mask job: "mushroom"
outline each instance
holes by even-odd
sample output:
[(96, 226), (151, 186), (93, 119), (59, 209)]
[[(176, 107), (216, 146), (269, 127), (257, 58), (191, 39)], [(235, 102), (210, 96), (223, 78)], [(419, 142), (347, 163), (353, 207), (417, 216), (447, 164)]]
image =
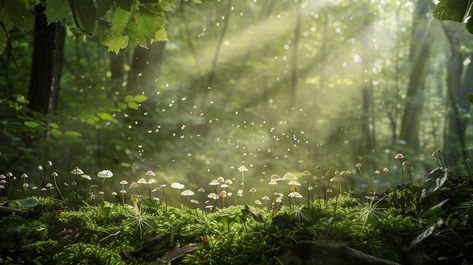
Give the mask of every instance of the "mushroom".
[(84, 175), (84, 173), (81, 169), (76, 166), (75, 169), (71, 170), (71, 172), (70, 173), (75, 176), (75, 181), (78, 182), (78, 176), (80, 175)]
[(254, 187), (249, 190), (249, 191), (252, 195), (253, 202), (255, 200), (254, 196), (255, 198), (256, 189)]
[(362, 171), (361, 167), (362, 169), (362, 164), (358, 162), (355, 164), (355, 166), (358, 170), (360, 174)]
[(82, 177), (82, 178), (90, 181), (91, 180), (93, 179), (88, 175), (84, 174), (80, 176)]
[(222, 198), (222, 208), (225, 208), (225, 204), (224, 203), (225, 197), (227, 197), (227, 192), (223, 190), (221, 192), (220, 190), (219, 197)]
[(346, 182), (345, 181), (345, 178), (342, 176), (338, 174), (339, 175), (336, 175), (330, 179), (330, 182), (336, 183), (338, 185), (339, 189), (339, 195), (343, 194), (342, 193), (342, 183)]
[[(290, 202), (291, 200), (292, 199), (293, 201), (295, 205), (296, 200), (295, 199), (299, 198), (303, 198), (303, 197), (299, 192), (295, 191), (294, 191), (290, 193), (289, 192), (288, 197), (292, 198), (291, 199), (290, 198)], [(290, 204), (291, 206), (293, 205), (291, 204)]]
[(157, 181), (153, 178), (157, 176), (156, 175), (153, 171), (149, 170), (144, 174), (148, 177), (148, 183), (146, 184), (150, 185), (148, 187), (149, 198), (151, 198), (151, 184), (157, 183), (155, 182)]
[(297, 178), (291, 173), (286, 173), (282, 178), (282, 180), (287, 181), (285, 180), (289, 181), (293, 180), (297, 180)]
[(141, 196), (143, 196), (144, 190), (144, 185), (146, 185), (149, 183), (145, 180), (147, 179), (141, 178), (136, 182), (141, 185)]
[(122, 198), (122, 205), (126, 205), (125, 204), (124, 198), (126, 193), (127, 193), (126, 190), (122, 189), (121, 191), (120, 189), (120, 193)]
[(262, 205), (262, 202), (259, 200), (255, 200), (254, 203), (256, 205)]
[(264, 196), (260, 199), (266, 202), (266, 206), (269, 210), (268, 202), (269, 204), (270, 198), (268, 196)]
[(99, 194), (102, 200), (102, 202), (106, 202), (104, 200), (104, 192), (103, 191), (99, 191)]
[(64, 197), (63, 197), (61, 192), (57, 184), (57, 179), (56, 179), (58, 176), (59, 175), (55, 172), (54, 171), (51, 175), (53, 178), (54, 185), (62, 201), (63, 199), (64, 201)]
[[(188, 197), (193, 196), (196, 194), (191, 190), (185, 190), (180, 193), (182, 197), (183, 196)], [(182, 209), (182, 204), (181, 207)]]
[(171, 186), (172, 188), (177, 190), (178, 192), (181, 207), (182, 209), (182, 203), (180, 190), (185, 188), (185, 186), (183, 184), (176, 182), (172, 183)]
[(239, 167), (238, 170), (242, 175), (242, 179), (241, 180), (242, 182), (242, 186), (244, 186), (244, 172), (246, 172), (249, 170), (244, 166), (243, 165)]
[(102, 178), (103, 179), (102, 184), (102, 189), (104, 189), (104, 185), (105, 179), (110, 178), (114, 175), (113, 174), (112, 171), (108, 170), (103, 170), (99, 172), (98, 171), (97, 176), (98, 178)]

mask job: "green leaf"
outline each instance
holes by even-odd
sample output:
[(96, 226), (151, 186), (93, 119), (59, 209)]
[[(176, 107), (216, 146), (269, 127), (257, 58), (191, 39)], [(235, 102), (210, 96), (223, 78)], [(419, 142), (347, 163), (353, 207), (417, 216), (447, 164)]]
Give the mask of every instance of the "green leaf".
[(113, 121), (114, 119), (111, 114), (110, 114), (106, 112), (102, 112), (97, 115), (103, 120), (106, 121)]
[(468, 98), (471, 104), (473, 104), (473, 94), (470, 94)]
[(96, 15), (96, 7), (94, 6), (94, 2), (91, 0), (72, 0), (68, 3), (72, 3), (71, 8), (71, 9), (74, 13), (78, 23), (81, 28), (86, 32), (91, 34), (93, 31), (95, 25)]
[(451, 20), (459, 22), (463, 22), (465, 16), (467, 12), (468, 5), (468, 1), (456, 0), (440, 0), (440, 1), (435, 7), (433, 12), (435, 17), (442, 20)]
[(119, 7), (125, 10), (130, 11), (131, 11), (131, 7), (132, 7), (133, 0), (115, 0), (115, 4)]
[(34, 121), (24, 121), (24, 125), (29, 128), (33, 128), (32, 129), (36, 128), (40, 126), (40, 124)]
[(133, 102), (128, 102), (128, 104), (127, 104), (129, 109), (136, 110), (140, 109), (139, 108), (137, 103)]
[(67, 131), (63, 134), (67, 137), (72, 138), (77, 138), (82, 137), (82, 134), (76, 131), (68, 130), (70, 131)]
[(50, 123), (49, 125), (50, 127), (55, 129), (59, 129), (59, 125), (58, 124), (53, 122), (54, 123)]
[(20, 97), (16, 97), (18, 98), (16, 99), (18, 103), (27, 103), (27, 101), (25, 97), (23, 96), (18, 96)]
[(97, 3), (96, 16), (98, 18), (100, 18), (104, 16), (111, 8), (113, 4), (113, 0), (97, 0), (96, 3)]
[(129, 37), (127, 36), (112, 33), (110, 26), (103, 24), (99, 24), (98, 27), (97, 33), (100, 43), (108, 47), (108, 51), (117, 53), (122, 49), (127, 47), (129, 42)]
[(441, 226), (444, 222), (443, 220), (439, 218), (435, 223), (431, 225), (425, 230), (420, 234), (412, 241), (410, 246), (413, 247), (415, 246), (433, 234), (434, 231)]
[(125, 97), (125, 101), (128, 102), (134, 102), (134, 97), (130, 95), (128, 95)]
[(38, 205), (38, 200), (36, 198), (30, 197), (31, 198), (27, 198), (21, 201), (21, 204), (23, 208), (33, 208)]
[(6, 14), (7, 14), (9, 18), (14, 24), (15, 25), (20, 28), (24, 28), (25, 26), (25, 21), (27, 13), (26, 12), (26, 6), (25, 6), (23, 1), (15, 0), (3, 0), (4, 2)]
[(450, 199), (446, 199), (441, 202), (435, 205), (426, 211), (424, 212), (423, 216), (425, 216), (429, 218), (429, 220), (436, 220), (440, 218), (443, 213), (443, 211), (442, 206)]
[(134, 97), (134, 101), (137, 103), (141, 103), (145, 102), (148, 98), (147, 96), (143, 95), (137, 95)]
[(432, 170), (427, 178), (426, 182), (424, 184), (422, 191), (421, 198), (424, 198), (428, 196), (434, 192), (442, 187), (446, 181), (448, 176), (448, 173), (441, 168), (437, 168), (433, 170)]
[(47, 3), (46, 8), (46, 13), (48, 24), (50, 24), (54, 22), (59, 21), (65, 18), (68, 14), (70, 9), (67, 1), (63, 0), (49, 0), (45, 3)]
[(159, 28), (159, 21), (152, 13), (145, 11), (139, 11), (134, 13), (133, 17), (130, 22), (127, 26), (128, 34), (132, 43), (136, 43), (147, 44), (147, 39), (154, 40), (155, 38), (156, 32)]
[(156, 32), (155, 39), (159, 41), (166, 41), (168, 40), (167, 33), (166, 29), (163, 27), (161, 28)]
[(54, 137), (58, 138), (64, 135), (63, 134), (63, 133), (59, 130), (54, 128), (50, 130), (50, 134)]
[(120, 8), (118, 8), (113, 12), (111, 22), (111, 28), (112, 32), (117, 34), (121, 34), (123, 30), (128, 23), (130, 12)]

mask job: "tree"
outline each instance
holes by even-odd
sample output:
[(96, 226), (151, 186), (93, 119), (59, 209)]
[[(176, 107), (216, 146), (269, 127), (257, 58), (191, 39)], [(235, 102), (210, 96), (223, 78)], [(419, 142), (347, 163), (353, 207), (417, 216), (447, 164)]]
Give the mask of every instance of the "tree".
[(40, 4), (35, 7), (35, 20), (34, 41), (32, 66), (29, 92), (28, 96), (30, 109), (39, 113), (47, 114), (51, 108), (56, 106), (59, 89), (63, 49), (65, 36), (64, 29), (59, 22), (55, 22), (48, 25), (44, 7)]
[(430, 19), (427, 17), (431, 9), (432, 2), (429, 0), (418, 0), (414, 12), (411, 37), (411, 45), (409, 55), (411, 66), (407, 91), (405, 108), (402, 117), (401, 124), (400, 139), (405, 141), (407, 145), (415, 151), (419, 151), (419, 132), (420, 116), (422, 112), (424, 97), (423, 99), (424, 82), (425, 74), (427, 66), (428, 56), (430, 52)]

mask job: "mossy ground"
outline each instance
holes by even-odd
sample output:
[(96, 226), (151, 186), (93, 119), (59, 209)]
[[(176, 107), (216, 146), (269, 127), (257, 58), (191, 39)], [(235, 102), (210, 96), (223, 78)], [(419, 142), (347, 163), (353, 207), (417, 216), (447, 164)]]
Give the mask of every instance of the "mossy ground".
[[(472, 242), (471, 205), (461, 208), (464, 192), (452, 192), (458, 185), (450, 181), (434, 196), (420, 200), (421, 186), (402, 186), (388, 191), (376, 200), (371, 200), (359, 195), (348, 194), (325, 201), (319, 200), (290, 207), (284, 206), (278, 213), (250, 206), (251, 211), (245, 210), (245, 206), (233, 206), (210, 213), (188, 208), (178, 209), (145, 199), (136, 207), (106, 203), (96, 206), (71, 207), (67, 203), (51, 198), (38, 198), (39, 204), (33, 208), (34, 218), (27, 218), (16, 215), (10, 215), (0, 219), (0, 263), (5, 264), (226, 264), (323, 264), (324, 258), (320, 258), (319, 262), (304, 260), (304, 255), (297, 250), (299, 242), (312, 242), (329, 245), (345, 245), (370, 255), (403, 264), (407, 263), (416, 255), (427, 255), (422, 264), (448, 264), (452, 261), (467, 261), (471, 259), (468, 242)], [(432, 225), (432, 205), (446, 197), (450, 197), (451, 206), (436, 213), (435, 218), (444, 218), (443, 226), (414, 246), (410, 243)], [(461, 191), (471, 191), (471, 184), (464, 182)], [(9, 207), (21, 208), (19, 201), (11, 201)], [(442, 248), (451, 243), (447, 250)], [(264, 219), (259, 221), (258, 215)]]

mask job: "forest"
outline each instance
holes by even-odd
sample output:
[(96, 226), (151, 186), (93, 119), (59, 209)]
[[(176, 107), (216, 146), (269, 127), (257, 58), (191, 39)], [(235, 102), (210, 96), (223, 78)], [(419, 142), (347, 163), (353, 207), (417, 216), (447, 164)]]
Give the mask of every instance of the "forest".
[(315, 264), (422, 265), (473, 264), (473, 165), (470, 160), (473, 148), (472, 104), (473, 100), (473, 1), (465, 0), (1, 0), (0, 5), (0, 264)]

